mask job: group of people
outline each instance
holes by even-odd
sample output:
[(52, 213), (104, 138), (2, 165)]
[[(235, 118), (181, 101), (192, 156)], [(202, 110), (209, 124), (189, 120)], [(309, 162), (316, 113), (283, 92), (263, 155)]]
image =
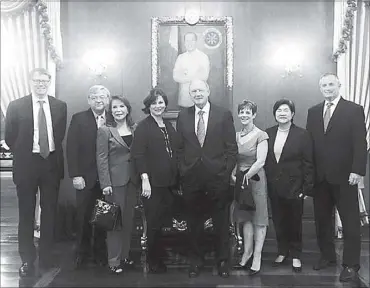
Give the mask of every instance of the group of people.
[[(244, 251), (237, 268), (249, 270), (249, 275), (256, 275), (261, 269), (262, 251), (268, 224), (268, 197), (270, 202), (278, 249), (273, 266), (280, 266), (291, 255), (293, 272), (301, 272), (303, 202), (308, 195), (313, 197), (317, 238), (321, 257), (313, 268), (319, 270), (336, 263), (333, 235), (332, 211), (336, 205), (343, 224), (344, 239), (343, 268), (340, 281), (352, 281), (358, 278), (360, 251), (360, 224), (357, 185), (366, 168), (366, 132), (363, 107), (342, 98), (339, 93), (340, 83), (335, 74), (325, 74), (320, 78), (319, 85), (324, 98), (323, 102), (309, 109), (306, 130), (294, 125), (295, 105), (291, 100), (281, 99), (274, 104), (272, 111), (277, 124), (263, 131), (253, 124), (257, 114), (257, 105), (248, 99), (239, 104), (237, 114), (243, 128), (236, 133), (231, 111), (212, 104), (209, 85), (203, 80), (192, 80), (189, 86), (189, 94), (194, 105), (180, 110), (176, 123), (176, 130), (164, 116), (169, 100), (163, 90), (154, 87), (143, 101), (143, 112), (149, 115), (136, 125), (131, 116), (132, 108), (126, 97), (111, 96), (109, 90), (101, 85), (91, 86), (87, 99), (90, 109), (73, 115), (67, 134), (67, 153), (68, 171), (76, 190), (77, 220), (76, 269), (86, 265), (91, 255), (96, 264), (107, 265), (112, 273), (119, 274), (134, 265), (130, 257), (130, 244), (134, 209), (138, 191), (142, 200), (147, 221), (148, 264), (152, 273), (166, 272), (165, 252), (161, 239), (161, 232), (167, 216), (172, 214), (175, 191), (181, 190), (186, 213), (189, 266), (188, 274), (191, 278), (199, 276), (204, 264), (204, 252), (202, 242), (206, 217), (212, 216), (218, 274), (226, 279), (230, 273), (229, 236), (230, 207), (233, 219), (243, 227)], [(22, 277), (34, 273), (34, 262), (37, 255), (33, 240), (35, 197), (39, 186), (41, 199), (41, 231), (39, 247), (39, 266), (46, 267), (53, 265), (51, 252), (59, 183), (64, 171), (62, 143), (66, 128), (67, 107), (65, 103), (47, 95), (51, 75), (44, 69), (34, 69), (29, 76), (33, 94), (11, 102), (7, 110), (5, 140), (14, 154), (13, 175), (19, 202), (19, 252), (22, 262), (19, 272)], [(96, 199), (102, 198), (120, 205), (122, 219), (120, 228), (107, 232), (91, 226), (89, 222)], [(231, 185), (243, 192), (242, 186), (249, 186), (255, 205), (255, 210), (245, 210), (242, 202), (234, 201)]]

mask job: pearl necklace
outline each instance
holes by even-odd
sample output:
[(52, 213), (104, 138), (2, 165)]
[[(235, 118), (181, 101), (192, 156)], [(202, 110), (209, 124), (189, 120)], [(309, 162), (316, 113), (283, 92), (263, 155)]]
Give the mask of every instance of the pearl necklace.
[(289, 127), (286, 129), (281, 129), (279, 126), (278, 129), (280, 132), (286, 132), (290, 130), (290, 127)]

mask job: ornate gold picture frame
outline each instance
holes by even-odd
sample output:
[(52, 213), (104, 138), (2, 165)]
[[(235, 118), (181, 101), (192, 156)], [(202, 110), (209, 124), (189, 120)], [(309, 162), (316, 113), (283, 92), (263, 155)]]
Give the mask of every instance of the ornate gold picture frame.
[[(207, 80), (211, 90), (210, 101), (221, 106), (232, 107), (233, 71), (233, 26), (232, 17), (226, 16), (219, 17), (207, 16), (200, 16), (194, 24), (190, 25), (183, 16), (177, 16), (173, 17), (152, 17), (151, 50), (151, 77), (152, 87), (157, 87), (162, 88), (167, 95), (169, 99), (166, 115), (167, 118), (175, 119), (184, 102), (181, 102), (180, 97), (186, 97), (181, 95), (182, 82), (175, 82), (174, 69), (176, 62), (180, 55), (187, 52), (185, 47), (184, 40), (186, 34), (196, 34), (196, 48), (202, 56), (209, 59), (209, 72)], [(184, 63), (198, 63), (198, 58), (193, 61), (182, 62)]]

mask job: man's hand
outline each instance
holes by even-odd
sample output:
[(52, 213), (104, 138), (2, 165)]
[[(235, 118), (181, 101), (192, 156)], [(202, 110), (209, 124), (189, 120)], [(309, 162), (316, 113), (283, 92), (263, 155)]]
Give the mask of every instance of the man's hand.
[(362, 176), (355, 173), (350, 173), (348, 183), (349, 181), (349, 185), (357, 185), (360, 181)]
[(73, 177), (73, 185), (75, 189), (80, 190), (84, 189), (85, 187), (85, 182), (83, 177), (77, 176), (79, 177)]
[(142, 194), (141, 194), (142, 196), (147, 198), (149, 199), (151, 195), (151, 186), (149, 180), (150, 179), (144, 178), (146, 179), (142, 179)]
[(103, 195), (107, 196), (112, 195), (112, 187), (110, 186), (108, 186), (104, 188), (102, 192), (103, 192)]

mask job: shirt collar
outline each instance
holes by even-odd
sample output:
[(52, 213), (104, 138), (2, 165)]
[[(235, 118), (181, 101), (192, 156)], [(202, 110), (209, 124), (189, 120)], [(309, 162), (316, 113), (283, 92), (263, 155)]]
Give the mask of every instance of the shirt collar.
[(194, 104), (195, 108), (195, 113), (197, 116), (200, 110), (201, 110), (206, 114), (208, 114), (210, 110), (210, 104), (208, 100), (206, 104), (203, 108), (204, 109), (201, 109), (195, 105)]
[(38, 98), (38, 97), (32, 94), (31, 95), (33, 104), (37, 105), (35, 104), (39, 105), (39, 102), (37, 101), (41, 101), (40, 100), (45, 102), (45, 104), (49, 104), (49, 102), (48, 95), (45, 96), (47, 97), (42, 98)]
[(96, 120), (98, 116), (103, 116), (104, 119), (106, 119), (105, 113), (106, 113), (105, 109), (101, 115), (99, 115), (96, 113), (91, 109), (92, 113), (93, 111), (94, 117)]
[[(341, 98), (341, 96), (338, 96), (338, 97), (334, 99), (334, 100), (330, 102), (330, 103), (334, 104), (330, 107), (336, 107), (338, 103)], [(326, 107), (327, 103), (329, 103), (329, 101), (328, 101), (326, 99), (324, 104), (326, 108), (327, 106)]]

